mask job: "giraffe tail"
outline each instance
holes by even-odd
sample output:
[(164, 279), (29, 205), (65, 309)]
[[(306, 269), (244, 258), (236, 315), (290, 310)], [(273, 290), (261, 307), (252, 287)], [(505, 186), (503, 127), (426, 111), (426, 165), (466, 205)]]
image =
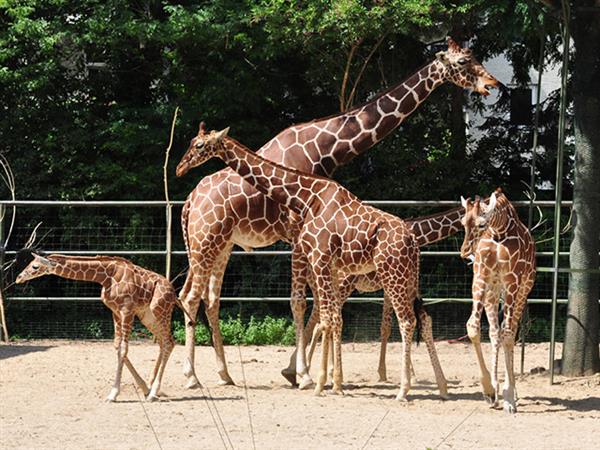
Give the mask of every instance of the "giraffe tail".
[(424, 304), (421, 297), (417, 296), (414, 301), (413, 306), (416, 319), (416, 339), (415, 339), (417, 346), (419, 345), (421, 338), (422, 327), (422, 323), (421, 314), (425, 312)]
[(184, 314), (189, 320), (191, 325), (195, 327), (196, 323), (196, 322), (195, 318), (193, 318), (186, 308), (185, 308), (180, 300), (177, 295), (174, 295), (176, 305), (181, 309)]

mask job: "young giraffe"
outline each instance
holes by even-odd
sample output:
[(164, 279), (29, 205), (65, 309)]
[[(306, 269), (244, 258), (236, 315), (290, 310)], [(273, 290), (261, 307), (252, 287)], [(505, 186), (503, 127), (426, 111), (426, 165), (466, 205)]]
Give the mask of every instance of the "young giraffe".
[[(438, 213), (404, 220), (415, 236), (418, 246), (422, 247), (439, 241), (455, 234), (462, 229), (462, 219), (464, 212), (463, 206)], [(383, 286), (376, 271), (367, 274), (359, 275), (347, 275), (341, 283), (341, 294), (343, 304), (349, 295), (355, 290), (362, 293), (381, 291)], [(381, 342), (378, 369), (379, 381), (387, 381), (386, 356), (387, 343), (391, 334), (393, 310), (388, 298), (384, 297), (380, 332)], [(320, 330), (318, 327), (314, 329), (307, 361), (309, 366), (316, 341), (320, 334)], [(422, 318), (423, 322), (422, 333), (432, 333), (431, 317), (427, 316)], [(318, 304), (313, 304), (313, 313), (318, 310)], [(284, 370), (290, 371), (290, 367)]]
[[(174, 346), (174, 340), (171, 334), (171, 318), (173, 306), (179, 301), (170, 282), (162, 276), (138, 266), (123, 258), (106, 256), (84, 257), (69, 256), (54, 254), (43, 257), (33, 253), (33, 261), (17, 276), (16, 283), (20, 283), (49, 274), (53, 274), (67, 279), (87, 281), (98, 283), (102, 286), (101, 297), (102, 301), (113, 313), (115, 335), (114, 346), (117, 351), (117, 367), (114, 384), (106, 400), (114, 403), (119, 393), (123, 363), (127, 366), (148, 401), (157, 400), (165, 367)], [(128, 358), (128, 342), (135, 316), (152, 332), (159, 344), (159, 353), (150, 382), (151, 387), (150, 391), (131, 363)]]
[[(535, 245), (529, 230), (520, 220), (515, 209), (499, 188), (490, 197), (488, 205), (478, 198), (474, 201), (461, 199), (465, 212), (463, 223), (465, 230), (465, 237), (461, 250), (461, 256), (467, 260), (474, 256), (474, 272), (472, 288), (473, 304), (471, 316), (467, 324), (467, 331), (475, 349), (482, 376), (481, 380), (484, 397), (494, 408), (498, 403), (498, 360), (499, 346), (503, 346), (505, 357), (505, 378), (503, 390), (503, 409), (509, 413), (515, 413), (517, 409), (515, 402), (515, 380), (513, 366), (513, 349), (519, 321), (529, 293), (533, 286), (536, 274)], [(483, 358), (480, 341), (480, 323), (483, 308), (485, 310), (489, 324), (489, 332), (492, 349), (492, 375), (491, 380)], [(504, 299), (504, 318), (501, 332), (498, 322), (498, 313), (499, 299), (502, 294)]]
[[(221, 384), (234, 384), (227, 369), (218, 320), (221, 288), (225, 269), (234, 243), (245, 249), (268, 246), (282, 239), (293, 245), (293, 229), (288, 210), (264, 196), (232, 170), (225, 169), (204, 178), (189, 195), (182, 210), (182, 226), (190, 267), (180, 298), (192, 317), (196, 317), (200, 302), (204, 300), (207, 318), (210, 324)], [(371, 101), (340, 114), (289, 127), (258, 150), (258, 154), (277, 163), (308, 173), (330, 177), (338, 166), (345, 164), (377, 143), (399, 126), (437, 87), (448, 81), (462, 87), (473, 89), (484, 96), (489, 94), (488, 87), (499, 84), (474, 57), (469, 49), (462, 48), (449, 38), (447, 50), (438, 52), (435, 59), (402, 82), (379, 94)], [(200, 386), (194, 368), (194, 328), (186, 323), (186, 348), (187, 358), (184, 362), (184, 373), (187, 378), (187, 387), (192, 388)], [(295, 316), (304, 318), (306, 302), (301, 293), (294, 292), (290, 298)], [(304, 334), (299, 343), (303, 350), (298, 355), (300, 376), (304, 370), (306, 341)], [(301, 257), (292, 273), (302, 273), (307, 262)], [(176, 173), (179, 177), (190, 168), (182, 161)], [(303, 283), (297, 281), (294, 286), (299, 292), (303, 292)], [(314, 321), (307, 324), (306, 335), (310, 335)], [(294, 384), (297, 377), (286, 377)]]
[[(333, 339), (334, 370), (333, 377), (333, 392), (342, 394), (341, 335), (342, 322), (340, 297), (338, 288), (341, 277), (346, 274), (362, 274), (376, 271), (398, 318), (403, 339), (403, 379), (397, 399), (405, 400), (410, 387), (410, 347), (416, 320), (413, 305), (418, 289), (419, 248), (416, 239), (406, 224), (399, 218), (364, 204), (356, 197), (337, 183), (326, 178), (305, 174), (269, 161), (247, 149), (233, 139), (226, 137), (228, 129), (199, 135), (193, 139), (184, 159), (192, 166), (198, 166), (214, 156), (221, 158), (246, 181), (271, 199), (290, 209), (296, 216), (296, 223), (300, 229), (296, 243), (306, 257), (312, 271), (319, 303), (321, 326), (323, 335), (321, 366), (315, 393), (320, 395), (326, 381), (330, 335)], [(441, 396), (447, 396), (447, 386), (432, 342), (428, 348)]]

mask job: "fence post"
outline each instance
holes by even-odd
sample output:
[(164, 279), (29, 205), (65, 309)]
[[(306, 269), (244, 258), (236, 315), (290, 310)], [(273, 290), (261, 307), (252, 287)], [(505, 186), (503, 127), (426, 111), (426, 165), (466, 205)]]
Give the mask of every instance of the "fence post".
[(4, 217), (5, 209), (4, 205), (0, 205), (0, 320), (1, 324), (0, 337), (2, 339), (7, 343), (9, 342), (9, 336), (7, 328), (4, 307), (4, 297), (3, 293), (4, 285), (4, 261), (5, 257), (4, 236)]

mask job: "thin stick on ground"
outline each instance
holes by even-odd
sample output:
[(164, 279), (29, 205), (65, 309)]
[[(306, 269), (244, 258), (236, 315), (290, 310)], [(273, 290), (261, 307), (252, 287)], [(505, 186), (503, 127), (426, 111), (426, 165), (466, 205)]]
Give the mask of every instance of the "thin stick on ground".
[(388, 408), (385, 413), (373, 429), (366, 440), (361, 448), (361, 450), (365, 449), (367, 445), (373, 436), (376, 431), (379, 427), (388, 414), (390, 410), (389, 408)]
[(253, 449), (256, 450), (255, 435), (252, 422), (248, 391), (244, 367), (240, 345), (238, 343), (238, 348), (240, 363), (241, 367), (245, 393), (248, 417), (249, 424), (251, 435)]

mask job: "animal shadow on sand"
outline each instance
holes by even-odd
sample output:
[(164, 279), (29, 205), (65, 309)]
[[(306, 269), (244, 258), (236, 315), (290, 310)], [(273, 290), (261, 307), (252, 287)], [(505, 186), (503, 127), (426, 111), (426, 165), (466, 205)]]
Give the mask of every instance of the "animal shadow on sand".
[(2, 360), (23, 355), (30, 353), (38, 352), (42, 352), (54, 347), (56, 347), (52, 345), (0, 345), (0, 360)]
[[(216, 395), (210, 394), (212, 395), (188, 395), (180, 397), (173, 397), (166, 395), (161, 395), (159, 403), (162, 402), (166, 403), (173, 402), (201, 401), (231, 401), (244, 400), (244, 397), (240, 396), (231, 396), (223, 397)], [(130, 403), (139, 403), (139, 399), (132, 399), (128, 400), (118, 400), (117, 403), (121, 403), (125, 404)]]
[[(537, 396), (529, 396), (518, 399), (522, 404), (518, 414), (537, 414), (556, 413), (568, 411), (587, 412), (600, 412), (600, 397), (589, 397), (581, 399), (569, 399), (557, 397)], [(547, 409), (536, 411), (528, 411), (527, 407), (533, 404), (537, 406), (547, 406)]]

